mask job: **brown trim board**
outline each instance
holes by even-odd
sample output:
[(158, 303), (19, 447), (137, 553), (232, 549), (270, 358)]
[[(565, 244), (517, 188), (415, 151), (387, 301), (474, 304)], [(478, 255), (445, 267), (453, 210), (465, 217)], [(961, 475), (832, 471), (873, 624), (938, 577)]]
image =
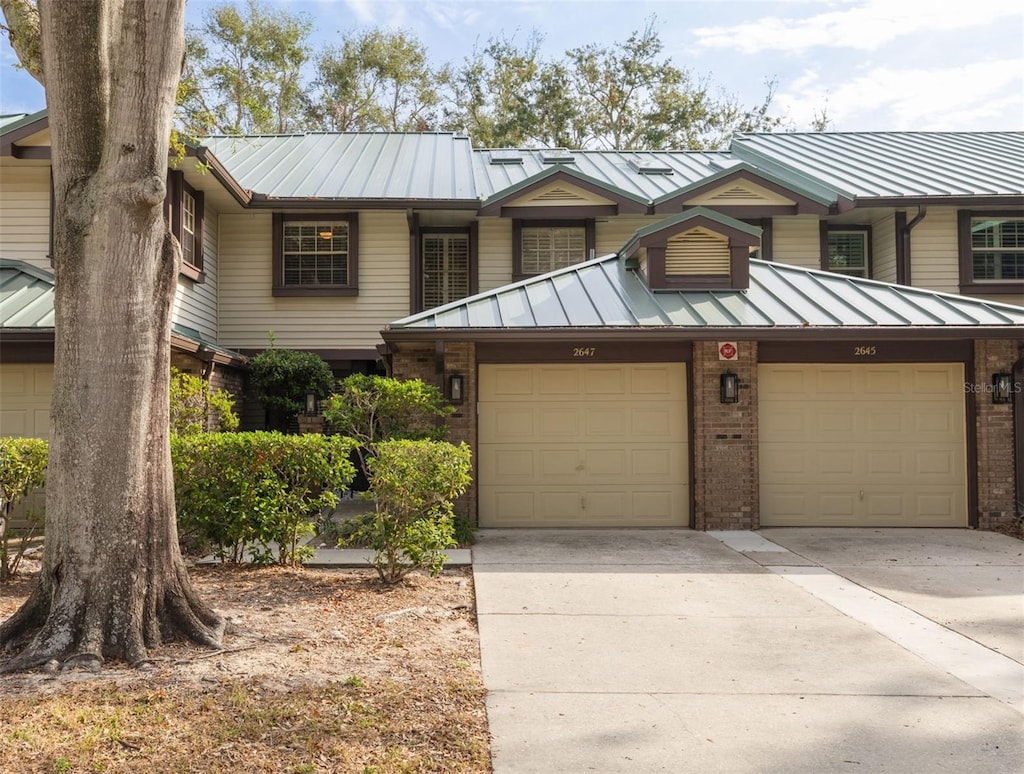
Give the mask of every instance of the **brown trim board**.
[(587, 340), (544, 343), (528, 343), (522, 342), (477, 344), (476, 357), (478, 363), (494, 364), (501, 363), (576, 363), (687, 362), (692, 360), (692, 345), (688, 342), (668, 342), (664, 343), (648, 342), (631, 343), (620, 341)]
[(937, 341), (873, 340), (869, 347), (862, 346), (855, 340), (843, 342), (806, 342), (760, 341), (758, 348), (758, 363), (894, 363), (917, 362), (969, 362), (973, 355), (973, 344), (971, 340)]

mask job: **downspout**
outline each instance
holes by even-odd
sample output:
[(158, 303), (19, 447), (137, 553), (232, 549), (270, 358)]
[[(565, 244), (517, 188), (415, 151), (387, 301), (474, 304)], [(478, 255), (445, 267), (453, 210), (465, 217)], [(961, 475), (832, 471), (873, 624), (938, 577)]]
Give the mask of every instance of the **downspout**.
[(897, 265), (897, 283), (905, 285), (912, 285), (911, 266), (911, 232), (925, 217), (927, 213), (927, 207), (923, 205), (919, 205), (917, 215), (902, 228), (900, 236), (902, 243), (902, 252), (901, 259)]
[(1019, 519), (1024, 518), (1024, 348), (1022, 348), (1018, 359), (1014, 364), (1012, 370), (1013, 408), (1013, 423), (1015, 470), (1015, 517)]

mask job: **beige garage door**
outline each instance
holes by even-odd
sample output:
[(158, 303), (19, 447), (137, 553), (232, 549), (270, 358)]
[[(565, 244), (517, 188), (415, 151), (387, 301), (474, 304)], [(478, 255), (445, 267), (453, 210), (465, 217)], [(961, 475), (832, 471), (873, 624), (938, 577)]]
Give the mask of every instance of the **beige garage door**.
[(53, 383), (53, 364), (2, 364), (0, 368), (0, 436), (33, 437), (48, 439), (50, 430), (49, 417)]
[(626, 526), (686, 526), (689, 521), (687, 415), (685, 370), (682, 364), (566, 365), (484, 365), (480, 367), (478, 468), (480, 523), (485, 527)]
[(878, 526), (967, 527), (966, 436), (963, 366), (959, 364), (837, 365), (760, 365), (759, 370), (760, 495), (762, 526)]

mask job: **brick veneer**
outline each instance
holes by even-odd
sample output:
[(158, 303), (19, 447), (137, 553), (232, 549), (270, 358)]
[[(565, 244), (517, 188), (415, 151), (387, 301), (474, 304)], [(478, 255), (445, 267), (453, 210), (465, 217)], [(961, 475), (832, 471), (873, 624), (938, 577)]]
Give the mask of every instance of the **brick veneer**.
[[(693, 349), (693, 394), (694, 526), (700, 530), (756, 529), (759, 525), (758, 488), (758, 432), (757, 417), (756, 342), (739, 342), (737, 361), (719, 361), (718, 342), (695, 342)], [(738, 373), (740, 384), (739, 402), (735, 404), (720, 403), (720, 375), (727, 371)]]
[(986, 391), (990, 385), (993, 372), (1011, 372), (1022, 342), (1010, 340), (978, 340), (975, 345), (975, 391), (976, 408), (978, 483), (978, 528), (991, 529), (999, 525), (1010, 523), (1015, 516), (1015, 499), (1024, 499), (1024, 494), (1015, 493), (1014, 473), (1013, 416), (1013, 404), (992, 404), (991, 393)]

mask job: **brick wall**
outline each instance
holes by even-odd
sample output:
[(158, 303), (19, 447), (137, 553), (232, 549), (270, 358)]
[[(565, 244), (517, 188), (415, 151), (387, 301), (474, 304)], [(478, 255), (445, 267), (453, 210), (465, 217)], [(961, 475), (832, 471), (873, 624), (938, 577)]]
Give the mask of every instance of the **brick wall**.
[[(1015, 498), (1024, 500), (1024, 494), (1015, 494), (1014, 469), (1013, 404), (992, 404), (990, 391), (976, 392), (976, 410), (978, 477), (978, 528), (991, 529), (998, 525), (1010, 523), (1015, 516)], [(1009, 340), (978, 340), (975, 345), (975, 375), (976, 389), (987, 390), (994, 372), (1010, 372), (1019, 355), (1020, 342)]]
[[(759, 526), (757, 392), (756, 376), (757, 342), (738, 342), (738, 361), (719, 361), (718, 342), (695, 342), (693, 350), (693, 433), (695, 528), (700, 530), (755, 529)], [(734, 404), (720, 403), (720, 375), (727, 371), (738, 374), (740, 383), (739, 403)]]

